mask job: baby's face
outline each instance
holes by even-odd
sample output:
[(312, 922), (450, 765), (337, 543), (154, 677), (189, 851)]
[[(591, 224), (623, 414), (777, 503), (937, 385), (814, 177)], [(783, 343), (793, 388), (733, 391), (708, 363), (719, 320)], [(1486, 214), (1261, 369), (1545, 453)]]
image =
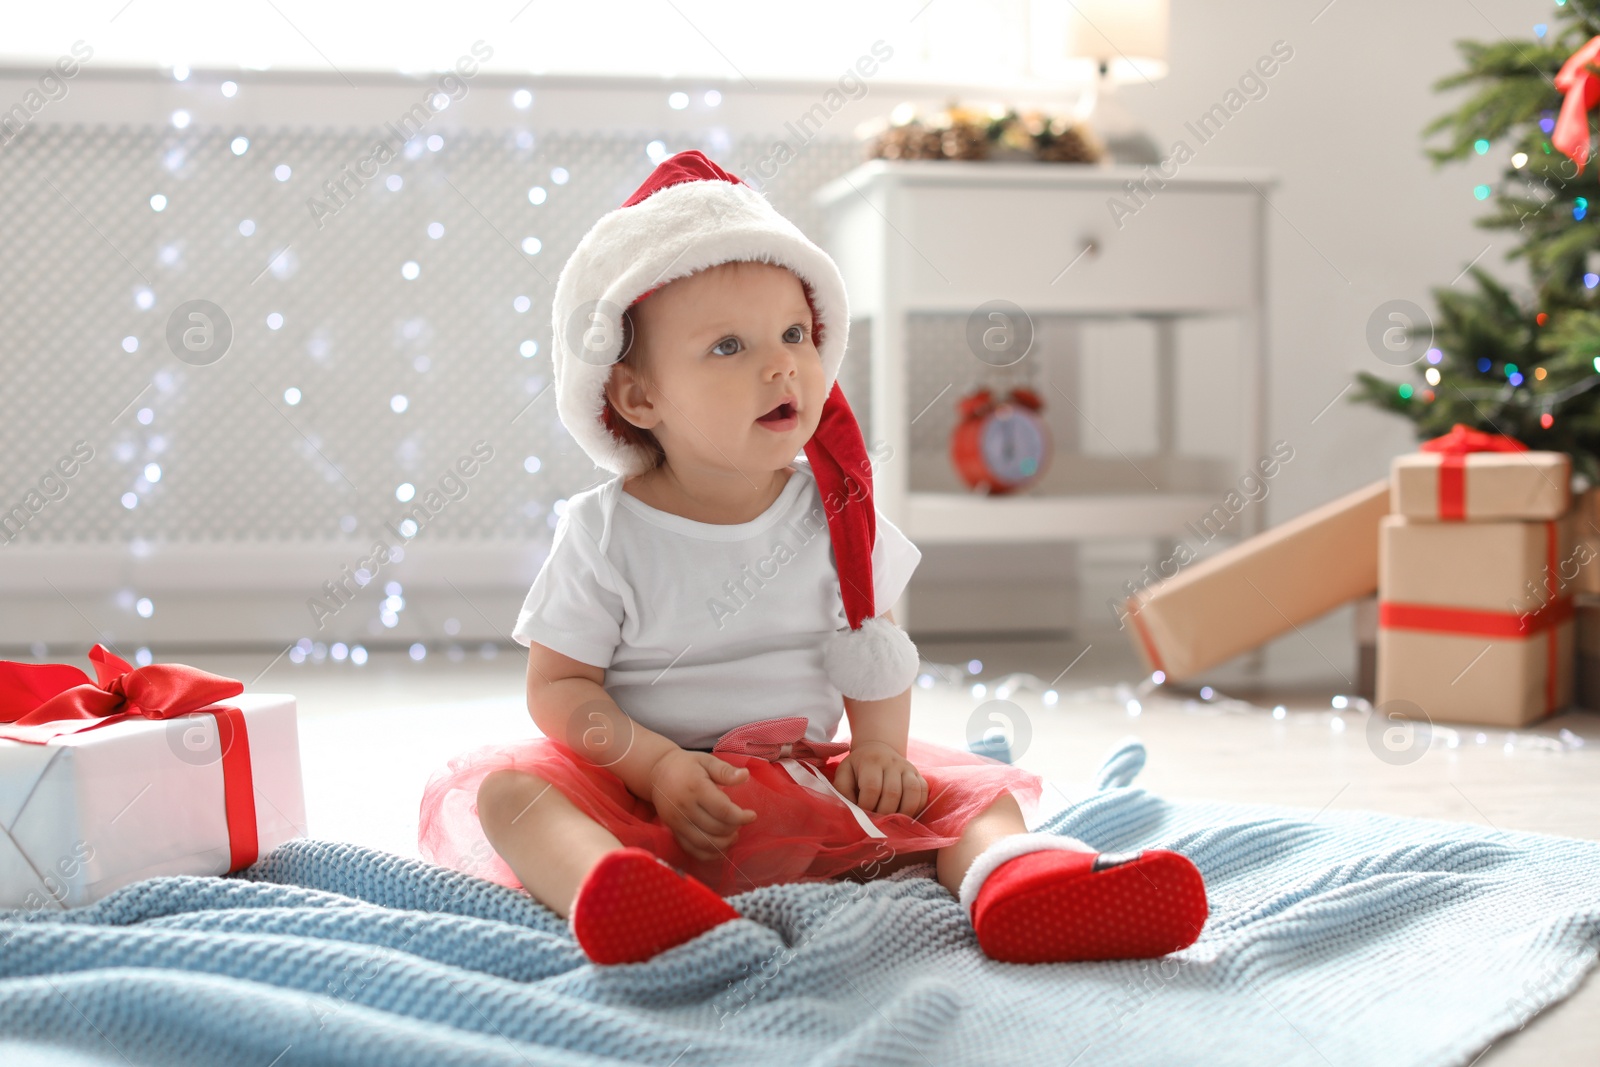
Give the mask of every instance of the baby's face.
[[(812, 316), (799, 279), (785, 268), (757, 262), (723, 264), (668, 283), (636, 306), (633, 315), (646, 376), (647, 408), (617, 405), (625, 416), (655, 433), (672, 463), (749, 473), (769, 473), (787, 466), (816, 431), (824, 398), (824, 374), (812, 334)], [(789, 405), (768, 418), (785, 401)]]

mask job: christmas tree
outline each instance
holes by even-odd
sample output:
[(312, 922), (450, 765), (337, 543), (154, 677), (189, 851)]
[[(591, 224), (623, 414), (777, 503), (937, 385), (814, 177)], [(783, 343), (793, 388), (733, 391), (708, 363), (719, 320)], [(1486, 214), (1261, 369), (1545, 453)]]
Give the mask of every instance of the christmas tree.
[(1456, 43), (1466, 68), (1434, 83), (1436, 92), (1472, 84), (1478, 90), (1457, 109), (1435, 119), (1423, 131), (1424, 139), (1443, 133), (1447, 143), (1425, 149), (1437, 167), (1476, 154), (1503, 153), (1507, 165), (1497, 186), (1478, 185), (1474, 194), (1491, 205), (1479, 227), (1514, 231), (1518, 243), (1506, 257), (1526, 260), (1532, 292), (1518, 296), (1476, 264), (1466, 268), (1477, 288), (1435, 287), (1432, 344), (1410, 369), (1421, 381), (1395, 381), (1361, 371), (1354, 400), (1401, 414), (1413, 421), (1420, 439), (1443, 435), (1456, 423), (1511, 436), (1533, 448), (1568, 452), (1577, 471), (1600, 484), (1600, 265), (1600, 167), (1588, 166), (1591, 145), (1588, 112), (1600, 99), (1600, 0), (1559, 0), (1552, 24), (1534, 26), (1534, 39)]

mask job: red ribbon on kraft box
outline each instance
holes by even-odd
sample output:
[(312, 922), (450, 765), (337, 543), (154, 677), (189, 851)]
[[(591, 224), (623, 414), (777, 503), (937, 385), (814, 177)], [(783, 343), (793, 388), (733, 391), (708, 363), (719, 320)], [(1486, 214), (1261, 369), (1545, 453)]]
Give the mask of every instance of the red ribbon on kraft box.
[(1463, 424), (1456, 424), (1449, 433), (1422, 443), (1419, 451), (1442, 454), (1438, 477), (1438, 518), (1445, 521), (1464, 521), (1466, 517), (1465, 495), (1465, 469), (1467, 455), (1479, 452), (1528, 452), (1528, 446), (1508, 436), (1473, 430)]
[(1547, 655), (1545, 689), (1546, 712), (1554, 711), (1556, 703), (1559, 656), (1557, 626), (1574, 617), (1574, 602), (1571, 595), (1557, 595), (1556, 570), (1559, 551), (1556, 522), (1550, 520), (1546, 525), (1546, 587), (1550, 596), (1537, 610), (1527, 613), (1510, 612), (1388, 601), (1379, 601), (1379, 628), (1478, 636), (1506, 640), (1529, 639), (1542, 633), (1547, 634)]

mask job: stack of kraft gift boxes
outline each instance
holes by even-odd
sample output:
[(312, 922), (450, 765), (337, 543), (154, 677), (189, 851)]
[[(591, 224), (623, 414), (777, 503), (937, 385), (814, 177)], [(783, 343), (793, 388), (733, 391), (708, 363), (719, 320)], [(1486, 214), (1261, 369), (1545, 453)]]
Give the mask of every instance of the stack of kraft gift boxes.
[(1527, 450), (1508, 439), (1458, 427), (1450, 434), (1427, 443), (1423, 452), (1396, 457), (1391, 468), (1390, 514), (1380, 522), (1376, 702), (1381, 707), (1405, 700), (1429, 719), (1519, 727), (1549, 715), (1571, 703), (1574, 659), (1574, 596), (1581, 571), (1572, 503), (1570, 458), (1564, 453)]
[(1165, 581), (1133, 592), (1123, 605), (1124, 626), (1147, 665), (1173, 683), (1190, 680), (1345, 603), (1355, 602), (1362, 680), (1354, 688), (1386, 710), (1447, 722), (1521, 727), (1576, 703), (1600, 709), (1600, 490), (1572, 498), (1570, 457), (1563, 453), (1528, 450), (1516, 441), (1459, 427), (1392, 461), (1390, 476), (1202, 560)]
[(1600, 489), (1590, 489), (1578, 498), (1573, 519), (1576, 535), (1574, 561), (1578, 569), (1575, 598), (1575, 639), (1577, 650), (1574, 690), (1575, 703), (1586, 709), (1600, 710)]

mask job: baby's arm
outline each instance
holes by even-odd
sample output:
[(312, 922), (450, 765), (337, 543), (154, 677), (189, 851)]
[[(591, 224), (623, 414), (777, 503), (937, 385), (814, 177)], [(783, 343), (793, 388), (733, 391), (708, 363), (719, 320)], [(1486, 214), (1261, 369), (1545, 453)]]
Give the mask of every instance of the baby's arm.
[(649, 772), (662, 757), (681, 748), (669, 739), (632, 721), (603, 688), (604, 669), (566, 656), (534, 641), (530, 646), (527, 680), (527, 702), (530, 715), (544, 735), (563, 742), (582, 756), (616, 774), (636, 797), (650, 800)]
[(605, 669), (578, 661), (533, 641), (530, 646), (526, 696), (530, 715), (544, 735), (564, 743), (579, 755), (617, 775), (632, 794), (653, 805), (687, 852), (707, 860), (731, 844), (739, 827), (755, 818), (755, 812), (741, 807), (718, 787), (745, 782), (749, 773), (707, 753), (686, 750), (664, 736), (638, 724), (623, 712), (602, 686)]
[[(837, 766), (834, 786), (864, 809), (884, 814), (898, 812), (915, 816), (927, 802), (927, 782), (906, 758), (910, 719), (911, 689), (909, 685), (904, 692), (882, 700), (860, 701), (845, 696), (843, 703), (851, 726), (850, 754)], [(891, 612), (885, 611), (881, 617), (893, 622)]]

